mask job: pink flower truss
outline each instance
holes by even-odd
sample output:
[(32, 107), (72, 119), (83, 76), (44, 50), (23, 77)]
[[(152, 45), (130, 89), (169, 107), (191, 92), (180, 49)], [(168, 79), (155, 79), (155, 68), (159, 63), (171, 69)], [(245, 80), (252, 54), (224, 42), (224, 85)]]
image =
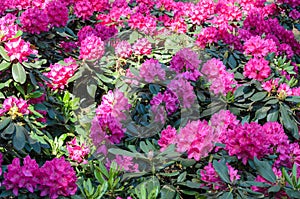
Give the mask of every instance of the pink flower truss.
[(229, 92), (233, 92), (234, 91), (234, 87), (237, 83), (234, 79), (234, 74), (227, 71), (225, 66), (220, 60), (213, 58), (205, 63), (201, 69), (201, 73), (205, 75), (208, 80), (211, 84), (210, 86), (210, 90), (216, 95), (221, 93), (221, 94), (225, 95)]
[[(139, 172), (138, 166), (139, 165), (133, 162), (133, 158), (128, 156), (118, 155), (117, 154), (114, 160), (118, 166), (119, 166), (121, 170), (123, 170), (127, 172)], [(107, 159), (107, 163), (106, 166), (109, 167), (110, 167), (111, 163), (110, 160)]]
[(196, 81), (200, 75), (199, 68), (199, 66), (201, 62), (198, 57), (198, 54), (191, 50), (187, 48), (183, 48), (174, 55), (170, 63), (170, 68), (175, 71), (180, 76), (182, 76), (188, 80)]
[(100, 39), (102, 38), (93, 35), (85, 38), (81, 43), (80, 51), (80, 55), (79, 58), (85, 60), (96, 60), (101, 59), (104, 54), (105, 51), (104, 46), (104, 42)]
[(28, 105), (26, 100), (16, 98), (16, 97), (11, 96), (7, 98), (4, 101), (0, 110), (0, 116), (2, 116), (6, 113), (13, 115), (17, 114), (18, 115), (20, 116), (29, 114), (30, 112), (28, 109)]
[(264, 57), (270, 53), (273, 52), (275, 52), (276, 54), (277, 50), (276, 43), (271, 39), (262, 39), (258, 36), (253, 36), (255, 37), (251, 37), (249, 40), (245, 41), (244, 46), (245, 51), (244, 52), (249, 55), (253, 55), (255, 57)]
[(131, 107), (132, 106), (128, 103), (128, 99), (125, 97), (124, 93), (117, 89), (113, 91), (111, 89), (107, 94), (102, 97), (102, 101), (100, 105), (97, 107), (96, 111), (96, 115), (100, 118), (105, 118), (107, 114), (108, 115), (110, 114), (114, 117), (119, 121), (124, 120), (126, 120), (127, 117), (125, 113), (124, 112), (129, 110)]
[(152, 35), (156, 33), (156, 18), (152, 17), (152, 15), (148, 15), (144, 16), (143, 14), (138, 12), (131, 15), (129, 20), (128, 21), (128, 25), (133, 29), (137, 29), (142, 32), (146, 34), (148, 34)]
[(262, 58), (251, 58), (247, 63), (244, 68), (244, 76), (249, 78), (254, 79), (261, 81), (262, 81), (270, 76), (271, 72), (270, 66), (268, 61)]
[(18, 197), (18, 190), (22, 188), (26, 188), (29, 192), (33, 193), (37, 186), (40, 182), (40, 180), (38, 177), (40, 173), (38, 164), (37, 164), (35, 160), (30, 158), (29, 156), (26, 156), (23, 162), (23, 166), (20, 166), (20, 159), (18, 158), (14, 158), (12, 162), (12, 164), (8, 165), (6, 174), (5, 172), (4, 174), (4, 178), (3, 185), (7, 188), (5, 189), (10, 190), (12, 189), (14, 195)]
[(272, 79), (262, 83), (262, 88), (268, 92), (270, 93), (271, 92), (276, 92), (279, 85), (279, 80), (277, 77), (276, 79)]
[(173, 92), (180, 101), (181, 104), (183, 108), (190, 108), (194, 102), (195, 99), (197, 99), (192, 86), (186, 79), (180, 78), (175, 78), (177, 79), (173, 79), (168, 85), (167, 88)]
[(206, 48), (204, 47), (208, 44), (211, 44), (217, 42), (219, 38), (218, 31), (215, 27), (207, 27), (202, 29), (200, 34), (199, 34), (197, 39), (196, 42), (197, 45), (202, 48)]
[(97, 36), (97, 32), (93, 27), (89, 26), (85, 26), (79, 30), (77, 34), (78, 38), (78, 42), (80, 43), (85, 39), (90, 36)]
[(59, 0), (53, 0), (55, 1), (51, 1), (46, 4), (45, 10), (47, 14), (49, 21), (51, 27), (61, 27), (66, 26), (68, 19), (68, 13), (69, 11), (66, 5)]
[[(162, 95), (162, 93), (158, 93), (150, 102), (151, 107), (151, 111), (154, 113), (155, 117), (155, 121), (164, 123), (165, 121), (165, 110), (169, 116), (170, 115), (172, 114), (178, 109), (179, 105), (179, 101), (174, 93), (173, 94), (170, 90), (166, 90)], [(164, 105), (165, 107), (165, 108), (163, 107)]]
[(75, 15), (79, 18), (83, 18), (81, 19), (86, 20), (88, 19), (92, 16), (94, 11), (92, 3), (88, 0), (79, 0), (75, 2), (74, 7), (74, 11)]
[[(205, 182), (205, 185), (203, 184), (200, 186), (209, 186), (211, 189), (216, 190), (222, 190), (226, 189), (226, 184), (222, 181), (220, 177), (215, 170), (212, 163), (211, 162), (206, 166), (205, 166), (203, 170), (200, 171), (202, 181)], [(240, 175), (236, 174), (238, 173), (238, 170), (236, 170), (231, 166), (227, 163), (225, 164), (227, 165), (230, 179), (231, 182), (233, 182), (240, 179)]]
[(40, 173), (39, 184), (40, 182), (39, 190), (41, 190), (41, 192), (40, 196), (47, 196), (47, 195), (52, 199), (56, 199), (60, 195), (65, 196), (67, 197), (75, 194), (77, 190), (76, 180), (77, 181), (76, 173), (72, 167), (71, 167), (70, 163), (65, 160), (64, 157), (60, 157), (62, 158), (55, 158), (50, 161), (46, 161), (46, 162), (40, 169)]
[(76, 137), (74, 137), (71, 141), (67, 143), (67, 149), (69, 154), (69, 158), (78, 163), (82, 163), (85, 164), (88, 162), (85, 160), (88, 155), (90, 151), (88, 147), (83, 144), (81, 145), (78, 144), (76, 140)]
[(21, 37), (17, 37), (17, 38), (12, 39), (5, 43), (5, 49), (12, 62), (16, 60), (21, 63), (24, 61), (27, 61), (28, 59), (27, 57), (32, 54), (36, 54), (35, 55), (38, 53), (37, 51), (30, 48), (30, 44), (29, 42), (25, 42)]
[(45, 76), (49, 78), (52, 82), (53, 83), (48, 83), (47, 85), (54, 90), (59, 89), (64, 89), (67, 84), (69, 79), (73, 76), (76, 71), (78, 67), (74, 58), (69, 57), (69, 58), (64, 59), (65, 64), (61, 65), (63, 64), (55, 63), (53, 66), (51, 63), (50, 68), (50, 72), (44, 73)]
[(122, 41), (118, 43), (115, 48), (115, 52), (117, 56), (122, 58), (126, 58), (130, 57), (132, 53), (132, 49), (130, 43), (127, 41)]
[(11, 38), (14, 37), (20, 28), (16, 23), (15, 25), (15, 20), (17, 19), (15, 15), (9, 13), (4, 16), (0, 18), (0, 41), (6, 41)]
[(175, 144), (175, 141), (177, 133), (176, 129), (172, 127), (169, 124), (166, 129), (164, 129), (161, 133), (160, 139), (158, 140), (158, 144), (161, 148), (160, 150), (161, 152), (165, 150), (170, 144)]
[(227, 137), (227, 139), (222, 139), (226, 145), (225, 149), (228, 151), (229, 155), (236, 155), (238, 159), (242, 160), (243, 164), (247, 163), (248, 159), (252, 160), (255, 156), (260, 159), (265, 155), (270, 153), (269, 147), (270, 147), (269, 139), (268, 135), (262, 132), (263, 128), (257, 123), (253, 122), (251, 123), (246, 123), (243, 125), (237, 125), (231, 129), (228, 129), (226, 133), (220, 136), (223, 136)]
[(137, 55), (147, 55), (151, 54), (152, 50), (152, 47), (150, 42), (145, 38), (140, 38), (142, 39), (139, 39), (134, 43), (132, 47), (133, 51), (134, 54)]
[(188, 158), (193, 158), (198, 161), (203, 157), (207, 157), (208, 153), (212, 151), (215, 141), (219, 138), (214, 134), (214, 130), (211, 126), (210, 127), (206, 121), (202, 121), (198, 120), (199, 121), (193, 121), (188, 123), (185, 127), (181, 129), (175, 141), (177, 147), (177, 151), (179, 152), (183, 152), (187, 151), (188, 155)]
[(142, 65), (140, 69), (140, 74), (141, 78), (146, 79), (144, 80), (148, 83), (152, 83), (156, 78), (160, 80), (164, 80), (165, 78), (165, 70), (161, 68), (161, 65), (158, 60), (152, 58), (147, 60), (142, 64)]
[(47, 31), (49, 30), (48, 23), (49, 25), (49, 20), (47, 15), (45, 11), (43, 10), (41, 10), (37, 7), (32, 7), (23, 12), (20, 17), (20, 22), (22, 25), (22, 30), (29, 33), (34, 34), (39, 34), (42, 32)]

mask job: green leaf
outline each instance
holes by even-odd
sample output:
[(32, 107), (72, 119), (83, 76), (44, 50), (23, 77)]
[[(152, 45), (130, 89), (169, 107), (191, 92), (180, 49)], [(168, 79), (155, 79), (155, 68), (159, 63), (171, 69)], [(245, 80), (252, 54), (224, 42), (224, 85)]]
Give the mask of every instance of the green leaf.
[(267, 117), (267, 121), (277, 121), (278, 119), (279, 113), (278, 109), (271, 109), (268, 114)]
[(164, 185), (161, 190), (160, 192), (161, 196), (160, 198), (165, 199), (173, 199), (175, 197), (176, 193), (176, 188), (174, 186), (170, 185)]
[(280, 186), (276, 185), (277, 186), (273, 186), (268, 189), (268, 193), (274, 192), (275, 193), (279, 192), (281, 188)]
[(13, 79), (17, 82), (21, 84), (24, 84), (26, 81), (26, 72), (23, 66), (19, 63), (15, 64), (13, 64), (12, 69), (12, 73)]
[(255, 93), (250, 99), (252, 101), (256, 101), (254, 102), (260, 101), (266, 97), (268, 93), (266, 92), (257, 92), (259, 93)]
[(291, 186), (295, 187), (294, 186), (291, 178), (285, 169), (286, 168), (282, 168), (282, 173), (284, 178), (290, 185)]
[(9, 138), (10, 140), (15, 131), (15, 127), (14, 123), (10, 123), (6, 129), (1, 133), (1, 137), (4, 139), (8, 140)]
[(97, 87), (96, 85), (92, 84), (91, 85), (87, 85), (87, 90), (89, 95), (94, 98), (96, 93)]
[(282, 122), (285, 128), (291, 132), (292, 132), (293, 137), (297, 139), (299, 139), (299, 134), (298, 127), (295, 121), (291, 119), (291, 117), (289, 113), (288, 112), (289, 107), (286, 106), (282, 104), (280, 106), (280, 110)]
[(216, 171), (222, 180), (227, 183), (230, 183), (229, 173), (228, 172), (228, 168), (225, 162), (226, 161), (221, 161), (219, 162), (216, 160), (213, 161), (213, 166)]
[(7, 53), (2, 45), (1, 47), (0, 45), (0, 54), (3, 59), (9, 62), (10, 62), (10, 58), (7, 54)]
[(96, 73), (96, 74), (100, 80), (106, 83), (110, 83), (114, 80), (113, 79), (105, 76), (106, 75)]
[(10, 62), (2, 61), (0, 65), (0, 71), (3, 71), (10, 67), (11, 63)]
[(229, 56), (228, 63), (232, 69), (236, 68), (237, 66), (237, 62), (232, 54)]
[(230, 192), (224, 192), (220, 197), (219, 195), (218, 199), (233, 199), (233, 194)]
[(300, 96), (290, 96), (286, 98), (285, 101), (297, 103), (300, 103)]
[(26, 143), (25, 134), (26, 131), (24, 127), (16, 125), (15, 128), (16, 126), (16, 133), (14, 137), (13, 138), (13, 145), (15, 149), (19, 151), (23, 149)]
[(178, 176), (177, 181), (178, 182), (182, 182), (186, 180), (187, 172), (186, 171), (184, 172)]
[(259, 161), (255, 156), (254, 158), (254, 164), (259, 174), (268, 181), (272, 183), (275, 183), (276, 181), (276, 177), (272, 169), (272, 167), (268, 162), (264, 161)]
[(11, 121), (11, 119), (9, 118), (5, 118), (1, 121), (0, 126), (0, 131), (7, 127), (8, 125)]

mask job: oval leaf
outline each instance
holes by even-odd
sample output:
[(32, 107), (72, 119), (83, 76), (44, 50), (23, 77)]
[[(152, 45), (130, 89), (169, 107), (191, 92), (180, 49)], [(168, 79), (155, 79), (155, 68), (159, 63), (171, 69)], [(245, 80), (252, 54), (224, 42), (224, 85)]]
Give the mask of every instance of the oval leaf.
[(19, 63), (15, 64), (13, 64), (12, 69), (12, 73), (13, 79), (17, 82), (21, 84), (24, 84), (26, 80), (26, 72), (23, 66)]

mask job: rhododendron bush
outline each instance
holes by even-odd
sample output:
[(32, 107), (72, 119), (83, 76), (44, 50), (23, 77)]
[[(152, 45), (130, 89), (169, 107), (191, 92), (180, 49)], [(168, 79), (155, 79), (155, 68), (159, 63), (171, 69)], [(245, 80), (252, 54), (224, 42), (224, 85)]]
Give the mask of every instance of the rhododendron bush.
[(90, 199), (103, 198), (251, 198), (300, 198), (300, 41), (300, 3), (296, 0), (248, 0), (202, 0), (198, 1), (158, 0), (6, 0), (0, 2), (0, 198), (86, 198)]

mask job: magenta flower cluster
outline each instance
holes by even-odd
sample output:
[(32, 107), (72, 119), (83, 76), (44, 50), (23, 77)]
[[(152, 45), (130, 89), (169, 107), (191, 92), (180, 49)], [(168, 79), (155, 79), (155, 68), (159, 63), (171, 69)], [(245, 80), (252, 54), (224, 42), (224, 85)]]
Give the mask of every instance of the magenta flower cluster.
[(198, 54), (191, 50), (187, 48), (183, 48), (175, 54), (170, 62), (170, 69), (174, 70), (177, 74), (179, 76), (181, 76), (187, 79), (188, 80), (196, 81), (200, 75), (199, 67), (201, 62), (198, 57)]
[(26, 189), (32, 193), (37, 190), (41, 192), (39, 196), (48, 196), (52, 199), (56, 199), (59, 196), (69, 196), (74, 195), (77, 190), (76, 180), (77, 182), (76, 174), (74, 170), (68, 162), (63, 158), (55, 158), (50, 161), (46, 161), (46, 163), (41, 167), (37, 164), (35, 160), (30, 158), (29, 156), (26, 156), (23, 161), (23, 165), (21, 167), (19, 158), (14, 158), (13, 163), (7, 166), (7, 170), (4, 174), (4, 179), (3, 184), (7, 190), (12, 190), (15, 196), (18, 196), (20, 189)]
[(10, 39), (9, 41), (5, 43), (5, 50), (10, 58), (10, 59), (12, 62), (17, 61), (21, 63), (24, 61), (27, 61), (28, 59), (27, 57), (32, 54), (35, 55), (38, 53), (37, 50), (35, 50), (31, 49), (30, 44), (29, 42), (25, 42), (21, 37), (17, 37), (17, 38)]
[(124, 136), (125, 129), (122, 126), (121, 121), (126, 120), (126, 116), (125, 111), (129, 110), (131, 106), (128, 102), (128, 99), (123, 95), (125, 94), (119, 91), (120, 90), (115, 90), (114, 92), (110, 90), (107, 94), (103, 96), (101, 103), (96, 110), (96, 117), (93, 119), (92, 123), (90, 136), (93, 142), (97, 149), (97, 152), (107, 154), (107, 145), (112, 144), (120, 143), (121, 140)]
[(71, 57), (64, 59), (64, 63), (59, 63), (51, 64), (50, 67), (50, 71), (43, 74), (53, 82), (47, 84), (48, 86), (54, 90), (60, 89), (64, 89), (67, 84), (69, 79), (73, 76), (76, 71), (78, 67), (77, 63), (76, 65), (76, 60)]
[(86, 159), (90, 151), (90, 149), (84, 144), (79, 145), (77, 142), (77, 141), (75, 136), (70, 142), (68, 142), (66, 147), (69, 154), (69, 158), (74, 161), (78, 163), (86, 164), (87, 162), (87, 160)]
[(4, 116), (2, 115), (7, 114), (11, 116), (13, 117), (11, 118), (15, 118), (16, 116), (20, 116), (27, 115), (30, 113), (29, 108), (28, 110), (29, 105), (26, 100), (25, 100), (21, 98), (17, 98), (13, 96), (7, 97), (4, 101), (0, 110), (0, 116)]
[(205, 63), (202, 68), (201, 71), (202, 74), (205, 75), (208, 81), (211, 85), (210, 84), (210, 89), (215, 95), (220, 94), (225, 95), (229, 92), (232, 92), (236, 89), (234, 89), (237, 84), (237, 83), (234, 79), (234, 74), (227, 71), (225, 66), (220, 60), (213, 58)]

